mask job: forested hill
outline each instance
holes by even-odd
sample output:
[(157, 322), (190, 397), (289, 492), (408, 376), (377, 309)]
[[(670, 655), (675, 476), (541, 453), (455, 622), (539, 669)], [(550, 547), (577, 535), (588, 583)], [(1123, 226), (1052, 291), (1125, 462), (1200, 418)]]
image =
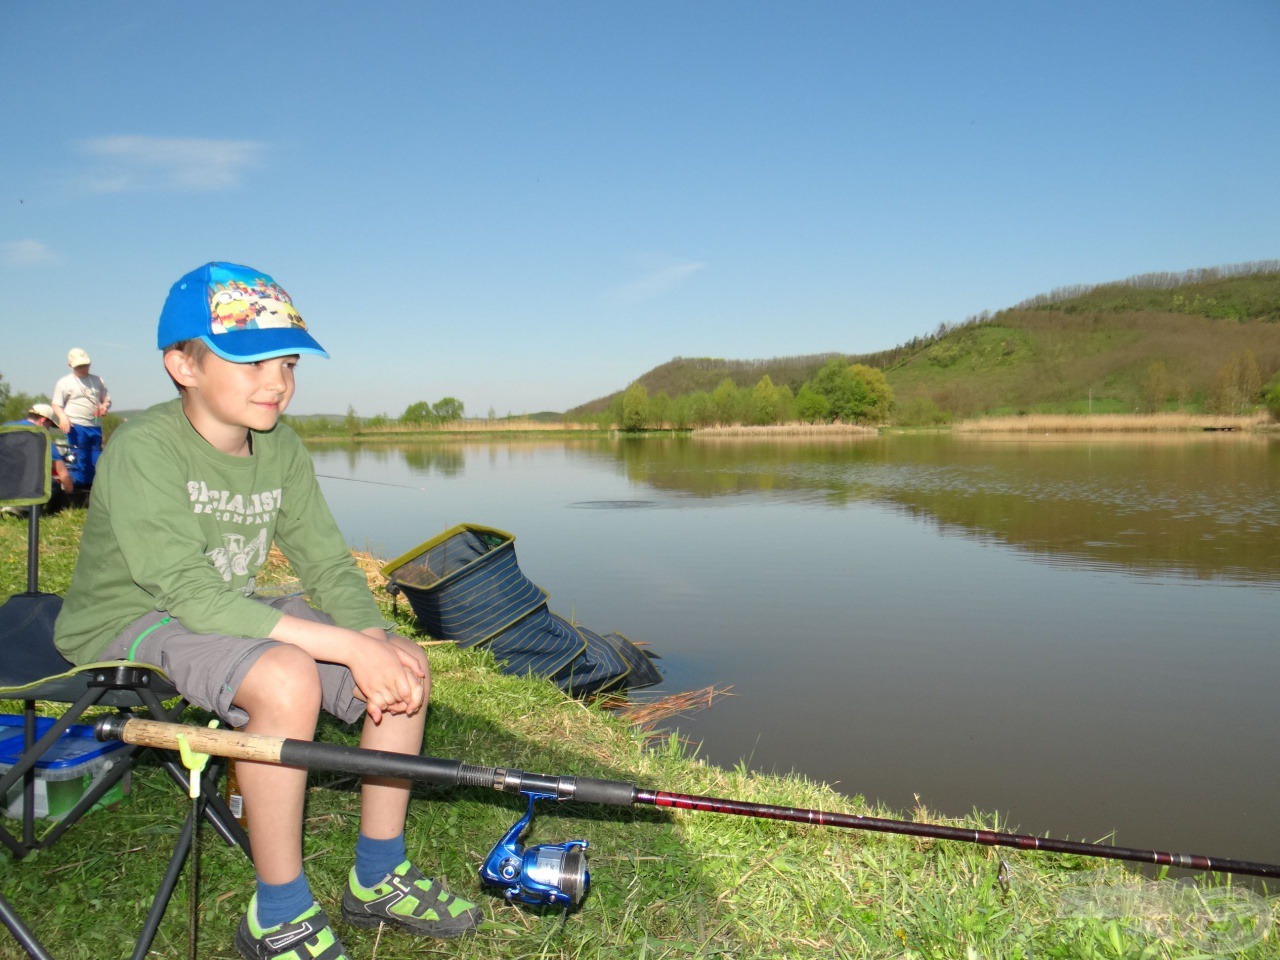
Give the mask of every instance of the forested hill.
[[(990, 315), (984, 314), (953, 326), (947, 324), (890, 350), (863, 355), (838, 353), (757, 360), (734, 360), (678, 357), (643, 374), (637, 381), (652, 395), (662, 392), (671, 397), (712, 390), (725, 379), (748, 389), (764, 376), (794, 392), (834, 356), (884, 370), (899, 409), (934, 408), (952, 416), (1015, 412), (1129, 411), (1167, 407), (1212, 408), (1234, 375), (1237, 393), (1259, 388), (1280, 372), (1280, 260), (1174, 273), (1148, 274), (1102, 285), (1061, 288)], [(618, 394), (610, 394), (569, 411), (568, 418), (604, 411)]]

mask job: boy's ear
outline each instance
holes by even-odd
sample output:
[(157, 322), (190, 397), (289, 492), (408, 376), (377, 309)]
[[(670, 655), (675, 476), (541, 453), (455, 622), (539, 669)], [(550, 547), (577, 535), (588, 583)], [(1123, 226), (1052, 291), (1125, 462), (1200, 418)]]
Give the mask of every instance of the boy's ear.
[(163, 361), (168, 373), (177, 384), (184, 387), (194, 386), (196, 381), (196, 365), (188, 355), (180, 350), (169, 350), (164, 353)]

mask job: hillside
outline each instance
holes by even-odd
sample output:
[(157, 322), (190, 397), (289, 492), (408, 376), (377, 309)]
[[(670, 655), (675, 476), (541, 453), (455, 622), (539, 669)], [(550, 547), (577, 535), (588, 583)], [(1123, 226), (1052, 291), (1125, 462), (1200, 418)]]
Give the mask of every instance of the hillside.
[[(788, 385), (793, 392), (834, 355), (884, 370), (900, 410), (919, 405), (934, 406), (955, 417), (987, 413), (1131, 411), (1163, 406), (1202, 409), (1211, 404), (1227, 371), (1251, 355), (1263, 384), (1280, 371), (1280, 261), (1268, 261), (1175, 274), (1148, 274), (1098, 286), (1061, 288), (990, 315), (984, 315), (874, 354), (830, 354), (757, 360), (732, 360), (678, 357), (637, 378), (651, 396), (662, 390), (671, 397), (711, 390), (726, 377), (740, 387), (750, 387), (767, 374), (775, 385)], [(606, 410), (616, 393), (569, 410), (568, 418)]]

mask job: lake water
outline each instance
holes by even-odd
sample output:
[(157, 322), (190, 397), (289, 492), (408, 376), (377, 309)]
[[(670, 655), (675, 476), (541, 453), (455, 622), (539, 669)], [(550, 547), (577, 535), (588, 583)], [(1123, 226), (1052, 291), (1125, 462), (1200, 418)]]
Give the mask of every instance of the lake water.
[(967, 439), (936, 434), (835, 442), (582, 439), (313, 448), (323, 488), (352, 545), (391, 558), (461, 521), (512, 531), (523, 571), (550, 594), (550, 608), (600, 632), (617, 630), (661, 653), (665, 693), (731, 684), (734, 695), (674, 723), (713, 763), (800, 772), (905, 812), (916, 799), (948, 816), (995, 810), (1010, 830), (1267, 862), (1280, 862), (1277, 798), (1280, 713), (1280, 442), (1242, 434), (1177, 437)]

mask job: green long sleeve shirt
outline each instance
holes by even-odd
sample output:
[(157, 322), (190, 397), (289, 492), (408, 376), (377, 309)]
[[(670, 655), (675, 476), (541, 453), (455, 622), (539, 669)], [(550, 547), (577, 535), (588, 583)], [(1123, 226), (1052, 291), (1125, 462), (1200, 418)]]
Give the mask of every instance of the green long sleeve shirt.
[(125, 627), (151, 610), (164, 611), (193, 632), (266, 638), (283, 614), (251, 598), (257, 575), (274, 541), (291, 563), (313, 605), (345, 627), (357, 630), (386, 625), (318, 487), (312, 462), (296, 433), (286, 425), (253, 434), (251, 457), (226, 456), (206, 442), (188, 422), (178, 399), (151, 408), (119, 428), (106, 446), (100, 462), (72, 582), (55, 628), (55, 642), (66, 658), (77, 664), (94, 662)]

